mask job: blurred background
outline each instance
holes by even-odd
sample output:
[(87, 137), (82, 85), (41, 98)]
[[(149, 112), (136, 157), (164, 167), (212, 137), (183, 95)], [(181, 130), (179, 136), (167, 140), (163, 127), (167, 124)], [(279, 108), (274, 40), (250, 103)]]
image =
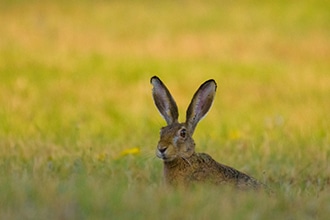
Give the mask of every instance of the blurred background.
[(68, 138), (77, 132), (88, 139), (98, 136), (119, 135), (124, 128), (130, 135), (138, 136), (144, 125), (163, 124), (151, 100), (149, 78), (157, 74), (169, 87), (177, 101), (182, 115), (197, 87), (205, 80), (213, 77), (218, 83), (218, 93), (213, 110), (208, 119), (213, 131), (222, 126), (233, 126), (235, 130), (253, 126), (260, 131), (275, 124), (285, 124), (302, 136), (318, 131), (322, 137), (328, 129), (330, 104), (328, 97), (330, 93), (329, 62), (329, 4), (324, 1), (280, 1), (271, 3), (266, 1), (176, 1), (157, 2), (147, 1), (1, 1), (0, 41), (1, 111), (0, 135), (5, 139), (11, 136), (30, 137), (40, 136), (55, 141), (59, 141)]
[[(247, 172), (279, 188), (284, 195), (290, 187), (298, 194), (305, 190), (314, 195), (328, 187), (330, 171), (328, 164), (330, 153), (329, 127), (330, 98), (330, 3), (322, 0), (312, 1), (153, 1), (149, 0), (135, 1), (50, 1), (0, 0), (0, 154), (3, 173), (11, 186), (13, 172), (30, 177), (51, 170), (55, 175), (70, 176), (80, 163), (88, 174), (95, 172), (98, 178), (118, 178), (123, 170), (133, 170), (121, 180), (123, 191), (127, 185), (138, 183), (159, 183), (161, 176), (161, 161), (155, 160), (154, 151), (158, 138), (158, 131), (165, 123), (154, 106), (151, 96), (150, 78), (154, 75), (159, 76), (171, 91), (179, 107), (182, 121), (192, 96), (201, 83), (212, 77), (218, 84), (217, 96), (210, 112), (197, 128), (195, 135), (197, 146), (196, 150), (208, 152), (217, 160)], [(14, 201), (22, 195), (6, 195)], [(109, 168), (122, 159), (115, 171)], [(38, 192), (38, 183), (31, 183), (33, 188)], [(56, 177), (51, 177), (52, 182), (61, 181)], [(95, 184), (88, 189), (95, 193)]]

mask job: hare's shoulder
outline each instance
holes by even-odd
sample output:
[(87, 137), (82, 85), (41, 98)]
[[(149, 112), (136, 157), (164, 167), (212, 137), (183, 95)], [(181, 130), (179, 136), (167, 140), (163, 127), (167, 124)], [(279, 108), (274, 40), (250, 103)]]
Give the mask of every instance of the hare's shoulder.
[(190, 162), (192, 166), (192, 172), (190, 176), (189, 175), (189, 180), (193, 182), (201, 182), (218, 183), (223, 182), (225, 181), (224, 168), (209, 155), (205, 153), (196, 153), (190, 158)]
[(205, 153), (194, 153), (189, 159), (189, 160), (194, 167), (198, 170), (198, 168), (201, 169), (209, 169), (213, 167), (217, 167), (218, 166), (216, 161), (209, 155)]

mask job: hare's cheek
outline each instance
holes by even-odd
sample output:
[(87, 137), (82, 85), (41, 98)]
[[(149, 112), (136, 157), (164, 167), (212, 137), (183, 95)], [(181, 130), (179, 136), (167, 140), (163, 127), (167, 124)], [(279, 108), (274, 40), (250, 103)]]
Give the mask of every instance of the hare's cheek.
[(184, 151), (187, 152), (191, 151), (191, 148), (189, 146), (185, 146), (185, 147)]
[(176, 154), (177, 152), (177, 147), (176, 147), (172, 145), (170, 146), (169, 147), (166, 153), (167, 153), (168, 156), (171, 156)]
[(180, 138), (177, 136), (176, 135), (173, 139), (173, 144), (174, 146), (178, 146), (180, 143)]
[(191, 146), (187, 146), (185, 150), (186, 157), (187, 156), (191, 156), (194, 152), (194, 148)]

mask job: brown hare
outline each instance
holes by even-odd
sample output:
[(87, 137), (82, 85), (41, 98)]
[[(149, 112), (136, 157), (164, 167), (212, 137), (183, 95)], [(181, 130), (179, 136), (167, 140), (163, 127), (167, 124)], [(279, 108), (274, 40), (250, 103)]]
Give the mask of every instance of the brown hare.
[(220, 185), (221, 184), (226, 184), (234, 186), (240, 189), (259, 189), (264, 185), (248, 175), (228, 166), (218, 163), (208, 154), (195, 152), (195, 143), (192, 137), (196, 126), (201, 119), (207, 114), (213, 102), (215, 95), (217, 86), (216, 82), (212, 79), (205, 82), (201, 85), (194, 95), (188, 108), (186, 114), (186, 120), (183, 124), (178, 122), (178, 109), (176, 103), (169, 91), (160, 79), (156, 75), (150, 79), (153, 86), (152, 94), (154, 102), (160, 113), (167, 123), (166, 127), (161, 128), (159, 141), (156, 152), (157, 157), (163, 160), (164, 164), (164, 177), (167, 184), (186, 186), (194, 183), (201, 182)]

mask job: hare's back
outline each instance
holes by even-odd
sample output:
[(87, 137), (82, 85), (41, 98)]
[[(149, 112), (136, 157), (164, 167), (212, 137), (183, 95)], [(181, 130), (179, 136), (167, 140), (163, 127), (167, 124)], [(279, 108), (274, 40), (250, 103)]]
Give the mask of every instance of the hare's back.
[(210, 156), (207, 154), (203, 153), (199, 153), (195, 155), (197, 155), (199, 163), (199, 172), (198, 172), (200, 176), (199, 179), (205, 178), (212, 182), (217, 183), (215, 184), (225, 183), (227, 182), (235, 185), (239, 188), (258, 188), (261, 184), (255, 179), (246, 174), (226, 165), (220, 163), (216, 161)]

